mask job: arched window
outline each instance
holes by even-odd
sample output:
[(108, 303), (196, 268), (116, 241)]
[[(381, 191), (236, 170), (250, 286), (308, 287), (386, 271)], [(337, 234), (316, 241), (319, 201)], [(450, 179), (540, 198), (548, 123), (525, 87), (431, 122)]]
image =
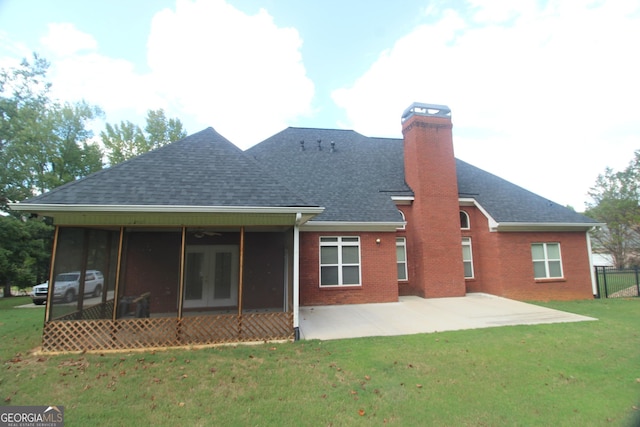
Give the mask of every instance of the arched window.
[(406, 228), (406, 219), (405, 215), (402, 210), (398, 210), (402, 218), (402, 219), (405, 223), (405, 225), (400, 226), (402, 227), (396, 228), (399, 230), (405, 230)]
[(470, 229), (470, 223), (468, 214), (464, 211), (460, 211), (460, 221), (461, 229)]

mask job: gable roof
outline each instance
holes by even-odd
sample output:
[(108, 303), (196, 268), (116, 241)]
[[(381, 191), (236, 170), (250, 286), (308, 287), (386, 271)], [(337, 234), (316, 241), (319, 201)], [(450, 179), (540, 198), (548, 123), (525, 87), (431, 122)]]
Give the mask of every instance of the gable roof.
[(391, 195), (413, 195), (404, 180), (403, 147), (392, 140), (381, 138), (369, 138), (351, 130), (299, 128), (289, 127), (246, 151), (266, 168), (272, 171), (282, 181), (314, 203), (325, 207), (325, 211), (314, 218), (312, 222), (331, 221), (357, 223), (369, 222), (394, 223), (396, 227), (404, 220), (391, 199)]
[(20, 204), (98, 205), (105, 206), (242, 206), (273, 207), (318, 206), (309, 203), (263, 170), (253, 159), (210, 127), (185, 138), (96, 173), (25, 201)]

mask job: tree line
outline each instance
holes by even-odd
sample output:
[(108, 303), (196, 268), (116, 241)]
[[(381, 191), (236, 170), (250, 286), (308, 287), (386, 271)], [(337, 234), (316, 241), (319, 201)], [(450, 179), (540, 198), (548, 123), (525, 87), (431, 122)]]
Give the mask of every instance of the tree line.
[(46, 77), (50, 63), (35, 53), (30, 60), (24, 59), (17, 67), (0, 69), (0, 287), (4, 289), (4, 295), (10, 295), (11, 286), (22, 288), (43, 282), (48, 276), (53, 227), (47, 219), (25, 218), (12, 212), (7, 204), (27, 199), (154, 149), (187, 136), (180, 119), (167, 118), (163, 109), (148, 110), (144, 129), (128, 120), (116, 124), (107, 123), (98, 140), (90, 128), (91, 122), (106, 117), (101, 108), (83, 101), (73, 103), (60, 101), (51, 97), (51, 84)]

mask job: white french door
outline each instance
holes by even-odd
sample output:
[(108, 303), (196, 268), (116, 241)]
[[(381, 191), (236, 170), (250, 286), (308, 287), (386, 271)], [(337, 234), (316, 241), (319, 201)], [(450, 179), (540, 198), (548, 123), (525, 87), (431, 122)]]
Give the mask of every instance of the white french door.
[(184, 292), (184, 308), (236, 306), (238, 301), (238, 280), (239, 258), (237, 245), (225, 245), (199, 246), (195, 245), (186, 247), (186, 254)]

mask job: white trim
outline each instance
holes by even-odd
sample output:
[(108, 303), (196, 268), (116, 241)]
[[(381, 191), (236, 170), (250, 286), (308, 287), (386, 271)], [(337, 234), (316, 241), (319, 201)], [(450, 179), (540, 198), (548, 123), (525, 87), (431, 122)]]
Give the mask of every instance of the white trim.
[[(404, 236), (396, 236), (396, 265), (400, 264), (400, 262), (397, 258), (397, 250), (399, 246), (403, 248), (404, 258), (404, 262), (403, 260), (405, 278), (403, 279), (398, 278), (398, 282), (409, 282), (408, 273), (408, 266), (407, 243), (407, 238)], [(401, 242), (399, 245), (399, 240)]]
[(494, 231), (509, 232), (516, 231), (586, 231), (596, 226), (600, 226), (604, 224), (590, 223), (543, 223), (535, 222), (537, 223), (525, 222), (505, 222), (501, 223), (498, 223)]
[(459, 206), (474, 206), (479, 209), (484, 216), (488, 219), (489, 231), (492, 232), (497, 231), (499, 224), (474, 198), (459, 198)]
[[(319, 275), (320, 279), (319, 288), (333, 288), (358, 287), (362, 287), (362, 264), (361, 241), (360, 236), (320, 236), (319, 241)], [(323, 274), (323, 267), (328, 268), (335, 267), (337, 270), (337, 283), (333, 284), (322, 284)], [(358, 283), (344, 283), (344, 267), (355, 267), (356, 265), (358, 269)], [(348, 263), (343, 260), (343, 248), (347, 247), (357, 248), (358, 252), (358, 263)], [(322, 252), (323, 247), (337, 249), (337, 259), (335, 263), (323, 263)], [(325, 240), (323, 243), (323, 239), (333, 239), (331, 240)], [(357, 241), (353, 242), (354, 238)]]
[(391, 196), (391, 200), (397, 205), (410, 205), (415, 200), (415, 196)]
[(299, 328), (299, 267), (300, 245), (299, 232), (300, 224), (302, 221), (302, 213), (296, 213), (296, 221), (293, 230), (294, 234), (293, 238), (293, 328)]
[[(564, 270), (561, 246), (560, 242), (532, 242), (530, 246), (532, 250), (532, 255), (531, 259), (534, 266), (536, 262), (544, 262), (545, 270), (545, 277), (535, 277), (535, 266), (534, 269), (534, 280), (561, 279), (565, 279)], [(551, 276), (549, 264), (551, 262), (559, 262), (560, 268), (560, 276)], [(543, 253), (544, 258), (540, 259), (535, 259), (533, 256), (533, 245), (542, 245)], [(558, 259), (551, 259), (549, 256), (548, 249), (550, 245), (557, 245), (558, 251)]]
[(331, 221), (312, 221), (307, 222), (301, 227), (301, 231), (308, 231), (306, 232), (315, 231), (373, 231), (394, 232), (405, 224), (404, 222), (353, 222)]
[(530, 231), (586, 231), (592, 228), (605, 225), (601, 223), (574, 223), (552, 222), (547, 223), (539, 222), (499, 222), (492, 218), (490, 214), (473, 198), (459, 198), (459, 202), (460, 206), (476, 206), (488, 220), (489, 232), (507, 232)]
[(470, 224), (470, 218), (469, 214), (465, 211), (461, 209), (459, 210), (460, 214), (464, 214), (464, 215), (466, 219), (466, 227), (463, 227), (461, 223), (461, 230), (469, 230), (471, 229)]
[(84, 204), (46, 204), (24, 203), (9, 203), (9, 207), (13, 210), (28, 212), (100, 212), (111, 213), (115, 212), (134, 213), (250, 213), (267, 214), (272, 213), (276, 214), (291, 213), (319, 214), (324, 211), (324, 207), (278, 207), (246, 206), (202, 206), (180, 205), (106, 205)]
[(592, 292), (594, 296), (598, 294), (597, 284), (594, 267), (593, 262), (593, 255), (590, 234), (590, 230), (586, 232), (586, 237), (589, 263), (592, 286)]
[[(473, 260), (473, 255), (472, 238), (468, 236), (463, 236), (461, 242), (463, 250), (465, 246), (469, 246), (470, 257), (471, 258), (467, 261), (470, 262), (471, 268), (471, 276), (466, 276), (463, 278), (468, 279), (474, 279), (475, 277), (475, 272)], [(464, 255), (464, 250), (463, 252), (462, 260), (463, 262), (463, 267), (465, 262)], [(465, 244), (465, 241), (469, 243)]]

